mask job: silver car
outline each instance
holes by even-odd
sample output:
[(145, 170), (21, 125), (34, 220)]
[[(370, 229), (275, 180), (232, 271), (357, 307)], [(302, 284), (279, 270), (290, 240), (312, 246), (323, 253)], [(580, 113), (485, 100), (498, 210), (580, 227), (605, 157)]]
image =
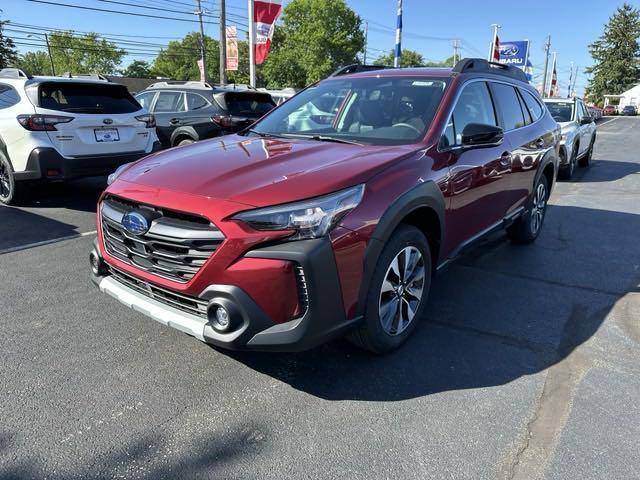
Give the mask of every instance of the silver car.
[(590, 163), (596, 138), (596, 125), (585, 104), (581, 99), (545, 98), (544, 102), (552, 116), (561, 127), (562, 133), (559, 177), (566, 180), (571, 178), (578, 164), (583, 167), (588, 167)]

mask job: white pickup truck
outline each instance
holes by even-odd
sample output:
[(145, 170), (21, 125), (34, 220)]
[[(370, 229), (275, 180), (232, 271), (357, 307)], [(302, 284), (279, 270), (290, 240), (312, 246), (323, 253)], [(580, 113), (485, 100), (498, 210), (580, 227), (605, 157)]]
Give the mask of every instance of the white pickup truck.
[(560, 157), (560, 167), (558, 175), (561, 179), (569, 180), (573, 175), (577, 164), (583, 167), (588, 167), (591, 159), (596, 138), (596, 124), (583, 101), (577, 98), (572, 99), (558, 98), (545, 98), (544, 102), (552, 116), (560, 126), (562, 135)]

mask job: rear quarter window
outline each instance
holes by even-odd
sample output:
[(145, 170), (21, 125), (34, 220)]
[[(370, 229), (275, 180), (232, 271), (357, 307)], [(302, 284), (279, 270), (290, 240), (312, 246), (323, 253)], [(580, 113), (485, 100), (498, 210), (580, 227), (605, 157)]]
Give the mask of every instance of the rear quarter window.
[(258, 117), (267, 113), (275, 107), (275, 103), (270, 96), (262, 94), (253, 94), (244, 92), (242, 93), (226, 93), (224, 99), (227, 109), (231, 115), (242, 116), (253, 116)]
[(8, 108), (19, 103), (20, 99), (19, 95), (14, 88), (8, 85), (0, 84), (0, 109)]
[(41, 84), (38, 89), (37, 106), (46, 109), (67, 112), (91, 114), (123, 114), (136, 112), (142, 108), (123, 85), (71, 82), (52, 82)]
[(525, 124), (525, 120), (521, 106), (514, 86), (502, 83), (492, 82), (491, 86), (494, 93), (501, 125), (504, 131), (508, 131), (523, 127)]

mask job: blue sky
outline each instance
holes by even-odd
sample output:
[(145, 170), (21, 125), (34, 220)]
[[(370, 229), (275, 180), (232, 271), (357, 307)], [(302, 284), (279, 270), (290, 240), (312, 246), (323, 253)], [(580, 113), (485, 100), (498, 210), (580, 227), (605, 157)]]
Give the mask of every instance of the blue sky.
[[(419, 51), (426, 59), (441, 60), (452, 54), (451, 38), (459, 38), (462, 42), (462, 55), (486, 57), (491, 36), (491, 23), (501, 24), (500, 37), (504, 40), (530, 39), (531, 43), (530, 59), (536, 68), (534, 74), (540, 75), (543, 61), (543, 43), (547, 34), (551, 34), (553, 51), (557, 51), (559, 78), (562, 92), (566, 89), (571, 61), (580, 67), (577, 85), (580, 94), (587, 80), (582, 70), (591, 62), (587, 46), (602, 33), (603, 26), (622, 0), (572, 0), (502, 1), (480, 2), (476, 0), (404, 0), (404, 26), (403, 47)], [(68, 8), (53, 4), (66, 3), (110, 10), (118, 10), (181, 18), (189, 20), (196, 17), (186, 13), (195, 10), (195, 0), (116, 0), (153, 8), (135, 8), (102, 0), (48, 0), (51, 4), (31, 2), (27, 0), (0, 0), (3, 20), (37, 26), (97, 32), (112, 35), (133, 35), (153, 37), (115, 37), (127, 42), (123, 47), (138, 48), (140, 53), (127, 57), (125, 64), (135, 58), (153, 60), (153, 53), (172, 38), (179, 38), (196, 29), (196, 23), (156, 19)], [(368, 60), (394, 47), (396, 0), (347, 0), (349, 5), (369, 24)], [(246, 29), (246, 0), (227, 0), (228, 24), (238, 23), (239, 30)], [(216, 15), (218, 0), (204, 0), (204, 5), (211, 14)], [(28, 40), (25, 33), (5, 32), (10, 35), (22, 36), (21, 43), (37, 43), (33, 36)], [(206, 34), (217, 37), (217, 24), (206, 25)], [(38, 47), (20, 45), (21, 52)], [(631, 0), (631, 4), (640, 8), (640, 0)], [(162, 12), (161, 8), (185, 13)]]

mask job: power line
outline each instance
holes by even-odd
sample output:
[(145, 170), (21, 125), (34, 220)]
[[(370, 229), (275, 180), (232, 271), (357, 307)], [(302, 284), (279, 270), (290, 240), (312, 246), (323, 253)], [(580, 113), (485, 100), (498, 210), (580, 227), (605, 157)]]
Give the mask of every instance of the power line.
[[(90, 7), (43, 0), (27, 0), (25, 1), (36, 3), (46, 4), (63, 7), (74, 8), (85, 10), (117, 14), (150, 18), (178, 21), (192, 23), (195, 21), (193, 20), (183, 19), (179, 18), (162, 16), (148, 14), (128, 12), (117, 10), (112, 10)], [(206, 23), (213, 23), (211, 22), (203, 22)]]

